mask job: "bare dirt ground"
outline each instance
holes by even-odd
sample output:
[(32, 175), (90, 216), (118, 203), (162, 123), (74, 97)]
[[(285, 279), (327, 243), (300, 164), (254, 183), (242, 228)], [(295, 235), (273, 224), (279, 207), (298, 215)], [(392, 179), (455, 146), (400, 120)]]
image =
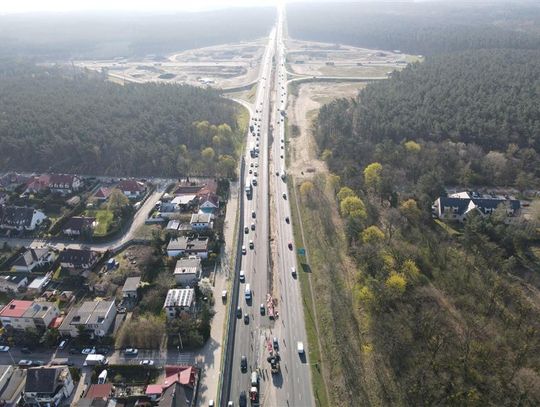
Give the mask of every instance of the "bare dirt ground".
[(190, 50), (172, 54), (164, 58), (149, 56), (137, 60), (120, 58), (112, 60), (76, 61), (74, 65), (101, 72), (107, 72), (110, 79), (117, 83), (134, 82), (139, 83), (152, 82), (175, 83), (188, 84), (198, 86), (209, 86), (221, 88), (230, 88), (244, 85), (253, 82), (257, 77), (260, 61), (264, 51), (265, 39), (255, 41), (221, 45)]
[(325, 162), (319, 159), (319, 155), (317, 146), (311, 132), (312, 122), (321, 106), (337, 98), (347, 98), (356, 96), (359, 90), (366, 85), (363, 83), (331, 83), (317, 82), (313, 83), (299, 84), (298, 96), (291, 96), (288, 111), (289, 126), (297, 125), (300, 133), (295, 136), (291, 134), (289, 139), (291, 156), (289, 170), (296, 178), (301, 179), (310, 176), (309, 174), (320, 172), (328, 172)]
[(392, 52), (355, 47), (351, 46), (293, 40), (289, 40), (287, 60), (290, 68), (294, 74), (314, 76), (313, 75), (356, 77), (383, 77), (395, 70), (402, 70), (408, 63), (420, 60), (421, 56), (403, 54), (398, 49)]

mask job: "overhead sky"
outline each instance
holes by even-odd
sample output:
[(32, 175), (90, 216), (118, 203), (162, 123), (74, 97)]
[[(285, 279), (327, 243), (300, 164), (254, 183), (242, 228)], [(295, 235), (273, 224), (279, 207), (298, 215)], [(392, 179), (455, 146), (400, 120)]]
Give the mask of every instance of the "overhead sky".
[(282, 2), (281, 0), (167, 0), (0, 0), (0, 13), (40, 12), (44, 11), (55, 12), (90, 11), (98, 11), (102, 10), (117, 11), (193, 11), (220, 8), (224, 8), (232, 6), (254, 6), (275, 5)]

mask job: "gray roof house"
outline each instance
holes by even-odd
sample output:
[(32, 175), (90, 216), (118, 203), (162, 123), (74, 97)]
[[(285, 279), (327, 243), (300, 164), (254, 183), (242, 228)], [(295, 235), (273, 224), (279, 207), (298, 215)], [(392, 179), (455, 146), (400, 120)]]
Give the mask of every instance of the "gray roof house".
[(517, 213), (521, 206), (520, 201), (506, 196), (505, 197), (492, 195), (481, 194), (474, 192), (465, 191), (454, 194), (447, 197), (439, 197), (434, 203), (432, 208), (434, 216), (444, 220), (453, 220), (461, 222), (465, 221), (467, 217), (473, 213), (477, 213), (484, 217), (488, 216), (500, 206), (505, 207), (508, 216), (513, 216)]
[(59, 328), (60, 335), (65, 336), (78, 337), (79, 326), (93, 336), (102, 337), (108, 333), (116, 317), (117, 311), (114, 301), (95, 300), (85, 302), (78, 308), (74, 308), (67, 314)]
[(203, 237), (189, 238), (187, 237), (184, 236), (180, 237), (171, 239), (167, 247), (167, 253), (169, 257), (175, 257), (179, 255), (198, 256), (204, 259), (208, 257), (208, 251), (209, 237)]
[(137, 299), (138, 297), (137, 290), (140, 284), (141, 278), (142, 277), (128, 277), (126, 280), (122, 289), (122, 292), (123, 298), (130, 298)]
[(74, 385), (68, 366), (58, 366), (56, 367), (45, 367), (31, 368), (27, 370), (27, 375), (23, 398), (24, 396), (25, 405), (30, 406), (59, 406), (64, 400), (68, 399), (74, 389)]
[(54, 252), (46, 248), (27, 248), (24, 252), (19, 255), (12, 264), (12, 266), (16, 271), (25, 272), (31, 272), (37, 267), (51, 265), (55, 258)]
[(201, 262), (201, 258), (196, 256), (189, 256), (191, 257), (179, 259), (176, 264), (175, 268), (174, 273), (175, 280), (177, 284), (185, 286), (192, 286), (197, 283), (200, 277), (202, 271)]

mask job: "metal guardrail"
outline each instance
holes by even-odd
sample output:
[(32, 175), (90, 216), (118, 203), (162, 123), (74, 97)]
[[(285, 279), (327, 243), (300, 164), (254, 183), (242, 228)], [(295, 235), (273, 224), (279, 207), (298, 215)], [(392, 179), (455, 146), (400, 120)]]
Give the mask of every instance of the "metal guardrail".
[(245, 170), (245, 160), (242, 156), (240, 171), (240, 187), (239, 206), (240, 214), (236, 255), (235, 260), (232, 291), (229, 312), (229, 323), (225, 351), (226, 353), (222, 371), (222, 384), (219, 404), (223, 407), (227, 407), (230, 395), (232, 370), (233, 369), (235, 336), (236, 324), (237, 320), (235, 313), (238, 306), (239, 288), (239, 271), (241, 266), (242, 256), (242, 241), (244, 236), (243, 232), (244, 226), (244, 193), (243, 189)]

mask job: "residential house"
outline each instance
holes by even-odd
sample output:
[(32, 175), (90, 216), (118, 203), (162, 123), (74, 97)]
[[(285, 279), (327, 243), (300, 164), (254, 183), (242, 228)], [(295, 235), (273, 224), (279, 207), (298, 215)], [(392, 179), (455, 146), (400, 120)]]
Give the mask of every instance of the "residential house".
[(83, 399), (88, 399), (92, 400), (96, 399), (107, 400), (113, 395), (113, 385), (110, 383), (103, 383), (99, 384), (91, 384)]
[(181, 255), (192, 256), (190, 255), (198, 256), (204, 259), (208, 258), (208, 253), (209, 237), (202, 237), (190, 238), (183, 236), (175, 238), (171, 238), (167, 247), (167, 253), (169, 257), (175, 257)]
[(192, 214), (190, 224), (192, 230), (198, 232), (205, 231), (209, 230), (213, 228), (212, 215), (209, 213), (198, 213), (196, 214)]
[(504, 207), (506, 212), (507, 216), (514, 216), (521, 207), (520, 201), (506, 196), (505, 197), (493, 195), (489, 195), (466, 191), (450, 195), (447, 197), (439, 197), (435, 202), (432, 208), (434, 216), (444, 220), (453, 220), (463, 222), (473, 213), (476, 213), (483, 217), (487, 217), (499, 207)]
[(85, 276), (89, 273), (99, 260), (99, 255), (97, 252), (85, 249), (65, 249), (59, 253), (58, 260), (61, 267), (69, 271), (73, 275), (81, 275)]
[(47, 174), (42, 174), (38, 176), (33, 176), (27, 179), (25, 188), (24, 193), (26, 194), (37, 193), (42, 192), (49, 189), (50, 181), (50, 176)]
[(75, 175), (65, 174), (51, 174), (49, 178), (49, 189), (53, 192), (64, 194), (69, 194), (77, 191), (82, 187), (82, 182), (81, 178)]
[(195, 300), (194, 302), (195, 294), (194, 289), (190, 288), (185, 288), (183, 289), (169, 289), (164, 304), (163, 308), (165, 309), (167, 319), (174, 319), (183, 312), (192, 313), (194, 310)]
[(59, 406), (65, 402), (70, 396), (74, 389), (74, 385), (68, 366), (57, 366), (55, 367), (44, 367), (28, 368), (27, 373), (26, 382), (23, 395), (25, 406), (34, 406), (38, 407), (45, 406)]
[[(177, 212), (186, 211), (193, 207), (197, 202), (195, 194), (184, 194), (174, 197), (170, 203), (173, 207), (174, 211)], [(164, 211), (163, 207), (160, 211)], [(162, 208), (164, 205), (162, 203)]]
[(63, 234), (70, 237), (91, 236), (97, 219), (93, 217), (75, 216), (69, 219), (65, 224), (62, 229)]
[(193, 287), (199, 280), (201, 275), (202, 270), (201, 263), (201, 258), (196, 256), (189, 256), (191, 257), (180, 259), (178, 260), (175, 267), (174, 274), (176, 284), (184, 286), (189, 286)]
[(189, 407), (192, 405), (188, 398), (185, 387), (177, 383), (173, 383), (163, 391), (159, 399), (157, 406), (160, 407)]
[(199, 198), (199, 211), (212, 214), (216, 212), (219, 208), (219, 199), (217, 195), (213, 193), (210, 193), (202, 195)]
[(112, 189), (107, 187), (100, 187), (93, 196), (94, 196), (94, 198), (100, 201), (106, 201), (109, 197), (112, 191)]
[(21, 230), (26, 230), (30, 231), (34, 230), (48, 217), (42, 212), (33, 208), (29, 207), (10, 206), (2, 205), (0, 208), (0, 228), (5, 229), (23, 231)]
[(144, 183), (138, 181), (133, 179), (128, 179), (120, 182), (116, 187), (117, 188), (124, 193), (125, 196), (131, 199), (134, 199), (142, 197), (146, 191), (146, 187)]
[(16, 173), (11, 172), (4, 175), (0, 177), (0, 187), (8, 191), (13, 191), (21, 185), (25, 184), (29, 180), (28, 176)]
[(17, 271), (22, 272), (31, 272), (38, 268), (46, 267), (51, 266), (55, 259), (55, 255), (53, 251), (47, 248), (27, 248), (18, 256), (12, 264), (12, 268)]
[(34, 301), (12, 300), (0, 311), (0, 320), (4, 327), (11, 327), (18, 330), (24, 330), (28, 328), (41, 330), (45, 330), (60, 313), (59, 309), (54, 303), (45, 301)]
[(0, 405), (3, 407), (15, 407), (19, 405), (22, 398), (22, 394), (26, 383), (27, 370), (18, 368), (18, 367), (10, 365), (0, 365)]
[(38, 294), (42, 293), (52, 278), (53, 272), (51, 271), (42, 276), (37, 277), (27, 286), (28, 293), (37, 295)]
[(128, 277), (126, 280), (122, 289), (122, 294), (124, 299), (132, 299), (136, 300), (138, 299), (138, 295), (137, 291), (140, 284), (141, 278), (142, 277)]
[(5, 292), (14, 293), (23, 292), (28, 284), (28, 278), (26, 275), (14, 274), (10, 274), (6, 275), (0, 275), (0, 291)]
[(104, 337), (109, 331), (114, 322), (117, 313), (115, 301), (95, 300), (84, 302), (80, 307), (71, 309), (62, 322), (59, 328), (60, 334), (65, 337), (69, 336), (73, 337), (77, 337), (79, 333), (79, 329), (83, 329), (89, 333), (94, 337)]

